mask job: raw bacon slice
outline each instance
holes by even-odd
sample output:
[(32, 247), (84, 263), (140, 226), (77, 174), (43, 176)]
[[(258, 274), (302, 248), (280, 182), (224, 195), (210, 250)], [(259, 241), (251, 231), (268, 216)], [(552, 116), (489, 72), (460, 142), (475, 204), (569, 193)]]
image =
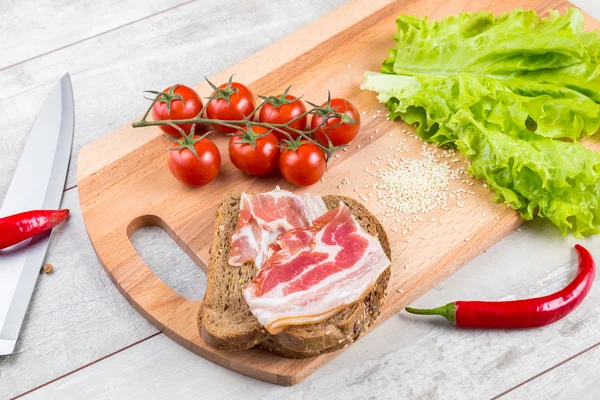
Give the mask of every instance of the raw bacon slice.
[(315, 220), (312, 226), (289, 230), (280, 235), (272, 248), (274, 252), (251, 283), (244, 291), (244, 297), (251, 311), (260, 323), (272, 334), (277, 334), (290, 325), (298, 325), (320, 322), (330, 317), (343, 308), (361, 299), (375, 284), (378, 278), (390, 265), (390, 261), (377, 238), (365, 232), (360, 226), (345, 203), (341, 202), (338, 206)]
[(278, 188), (270, 192), (258, 194), (242, 194), (240, 204), (240, 213), (237, 227), (230, 237), (230, 250), (229, 265), (238, 266), (249, 260), (253, 260), (259, 270), (269, 255), (273, 253), (276, 249), (270, 247), (281, 233), (291, 229), (311, 225), (314, 219), (327, 212), (327, 208), (320, 196), (312, 196), (308, 194), (298, 195)]

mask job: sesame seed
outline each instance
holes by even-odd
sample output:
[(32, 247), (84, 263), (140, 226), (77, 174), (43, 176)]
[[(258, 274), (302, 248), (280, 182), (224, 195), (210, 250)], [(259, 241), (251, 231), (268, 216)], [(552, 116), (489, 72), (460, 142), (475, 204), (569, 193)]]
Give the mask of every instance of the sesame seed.
[(332, 82), (335, 80), (333, 78), (329, 78), (329, 81)]
[(496, 220), (500, 220), (500, 217), (498, 216), (495, 217)]
[(392, 228), (393, 233), (394, 232), (397, 232), (399, 230), (397, 229), (399, 228), (396, 227)]
[(412, 239), (409, 239), (405, 242), (410, 243), (412, 242)]
[(335, 157), (338, 158), (340, 157), (340, 154), (336, 154)]
[(397, 293), (404, 293), (404, 290), (400, 289), (399, 290), (398, 288)]
[(406, 235), (407, 234), (407, 230), (403, 230), (402, 233), (402, 235)]
[(382, 222), (386, 222), (387, 220), (387, 218), (383, 218), (382, 221)]
[[(377, 182), (372, 186), (378, 190), (378, 199), (392, 211), (398, 214), (410, 214), (425, 213), (438, 206), (445, 210), (448, 196), (445, 192), (449, 191), (449, 181), (457, 178), (456, 172), (451, 169), (447, 163), (439, 161), (439, 152), (423, 144), (422, 159), (409, 158), (391, 159), (387, 156), (379, 156), (378, 159), (385, 159), (388, 164), (388, 168), (377, 173)], [(421, 221), (421, 217), (412, 217), (413, 222)]]
[(341, 184), (337, 186), (337, 189), (341, 189)]
[(323, 176), (320, 180), (322, 182), (326, 181), (325, 180)]
[(482, 219), (481, 219), (477, 222), (482, 223), (486, 220)]
[(358, 149), (362, 148), (361, 147), (361, 144), (359, 144), (355, 147)]
[(363, 111), (362, 113), (364, 116), (367, 112), (368, 111)]
[(521, 232), (523, 230), (521, 228), (517, 228), (516, 230), (517, 232)]
[(375, 136), (369, 136), (369, 138), (371, 141), (374, 137)]
[(405, 264), (404, 267), (404, 269), (407, 269), (411, 266), (409, 264)]
[(356, 187), (354, 188), (354, 192), (356, 192), (360, 189), (357, 187)]
[(468, 236), (465, 240), (465, 242), (469, 242), (471, 240)]
[(342, 150), (342, 151), (347, 152), (348, 152), (348, 148), (346, 147), (345, 146)]
[(348, 68), (350, 69), (351, 68), (351, 64), (348, 64), (347, 67)]
[(373, 119), (377, 118), (377, 115), (373, 115), (372, 117)]
[(392, 133), (389, 133), (388, 136), (391, 137), (393, 136)]
[(379, 133), (379, 129), (375, 129), (375, 133), (378, 134)]
[(432, 232), (433, 234), (437, 234), (437, 230), (434, 229)]
[(428, 240), (428, 237), (424, 236), (420, 238), (423, 240)]
[(452, 228), (455, 230), (456, 230), (460, 227), (457, 225), (456, 225)]

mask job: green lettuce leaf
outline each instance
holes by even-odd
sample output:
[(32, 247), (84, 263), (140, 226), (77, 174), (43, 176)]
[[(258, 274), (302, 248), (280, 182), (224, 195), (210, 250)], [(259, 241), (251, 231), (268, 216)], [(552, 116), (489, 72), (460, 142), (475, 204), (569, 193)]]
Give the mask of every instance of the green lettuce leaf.
[(587, 149), (577, 142), (581, 137), (594, 134), (600, 126), (600, 70), (597, 64), (600, 46), (600, 36), (595, 32), (582, 32), (583, 18), (578, 10), (572, 9), (562, 16), (552, 10), (548, 18), (539, 18), (535, 12), (518, 10), (496, 17), (488, 13), (465, 13), (437, 22), (406, 16), (398, 18), (397, 46), (383, 64), (382, 73), (365, 72), (364, 88), (378, 92), (378, 99), (388, 107), (390, 119), (400, 118), (416, 126), (417, 133), (425, 140), (439, 145), (457, 147), (471, 162), (470, 173), (486, 181), (495, 192), (495, 200), (509, 204), (529, 220), (535, 215), (550, 219), (565, 234), (571, 230), (576, 237), (600, 233), (600, 154)]

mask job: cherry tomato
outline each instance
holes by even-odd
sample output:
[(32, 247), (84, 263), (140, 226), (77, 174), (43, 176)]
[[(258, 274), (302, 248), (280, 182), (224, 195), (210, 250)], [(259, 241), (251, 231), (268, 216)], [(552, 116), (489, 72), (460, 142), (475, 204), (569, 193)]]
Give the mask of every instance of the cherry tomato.
[[(159, 99), (155, 103), (152, 108), (152, 118), (157, 121), (170, 119), (177, 120), (195, 118), (202, 109), (203, 105), (201, 98), (192, 88), (182, 85), (174, 85), (164, 90)], [(166, 125), (158, 127), (167, 135), (177, 138), (181, 137), (180, 131), (171, 126)], [(183, 129), (186, 134), (190, 134), (192, 124), (177, 125)]]
[[(243, 84), (229, 81), (228, 83), (219, 86), (216, 97), (208, 105), (206, 111), (207, 117), (211, 119), (232, 120), (241, 120), (254, 111), (255, 107), (254, 96), (250, 90)], [(222, 133), (232, 133), (238, 129), (217, 124), (216, 123), (215, 128)]]
[(229, 155), (231, 160), (235, 167), (251, 175), (261, 176), (272, 172), (277, 166), (280, 154), (279, 141), (275, 135), (266, 128), (257, 126), (249, 128), (245, 131), (239, 130), (232, 136), (229, 142)]
[[(194, 136), (195, 143), (188, 142), (188, 146), (193, 146), (198, 156), (198, 157), (187, 147), (176, 150), (169, 150), (167, 153), (168, 166), (173, 176), (183, 183), (192, 186), (202, 186), (211, 182), (218, 175), (221, 164), (221, 157), (218, 148), (213, 142), (208, 139)], [(171, 148), (176, 148), (182, 146), (182, 141), (173, 144)]]
[(300, 146), (295, 149), (291, 148), (282, 150), (279, 161), (279, 168), (282, 174), (287, 181), (297, 186), (309, 186), (314, 184), (322, 178), (326, 171), (326, 158), (324, 152), (316, 145), (310, 141), (302, 140), (299, 142)]
[[(261, 107), (259, 115), (259, 121), (271, 124), (285, 124), (295, 119), (307, 111), (306, 107), (300, 99), (288, 94), (284, 94), (277, 97), (273, 97)], [(298, 130), (306, 130), (307, 122), (307, 115), (292, 122), (289, 127)], [(273, 131), (279, 140), (290, 139), (285, 134), (279, 131)], [(283, 129), (291, 135), (292, 139), (295, 139), (300, 135), (288, 129)]]
[[(318, 142), (324, 146), (328, 146), (327, 136), (335, 147), (336, 146), (347, 144), (353, 140), (358, 134), (360, 127), (360, 115), (357, 109), (347, 100), (337, 98), (330, 100), (329, 107), (338, 113), (345, 114), (357, 123), (344, 122), (338, 117), (328, 118), (324, 125), (315, 131), (314, 135)], [(314, 114), (311, 120), (311, 130), (317, 128), (323, 121), (323, 114)], [(321, 107), (328, 107), (327, 102)]]

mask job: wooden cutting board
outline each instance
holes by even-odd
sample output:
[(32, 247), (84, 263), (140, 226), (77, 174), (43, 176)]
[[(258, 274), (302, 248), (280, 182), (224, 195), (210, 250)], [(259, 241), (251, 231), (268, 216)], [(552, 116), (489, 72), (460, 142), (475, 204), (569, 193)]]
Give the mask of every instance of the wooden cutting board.
[[(221, 173), (213, 183), (201, 188), (186, 187), (173, 178), (166, 167), (165, 149), (169, 144), (155, 127), (134, 130), (127, 124), (82, 149), (79, 156), (78, 178), (81, 207), (91, 241), (102, 264), (119, 290), (141, 314), (173, 340), (210, 361), (252, 377), (283, 385), (294, 385), (335, 356), (338, 352), (303, 360), (280, 358), (260, 349), (238, 352), (222, 352), (209, 347), (199, 336), (195, 318), (202, 301), (190, 301), (180, 296), (156, 276), (138, 255), (128, 237), (141, 226), (154, 225), (163, 228), (202, 269), (206, 270), (217, 202), (228, 191), (263, 192), (278, 186), (297, 192), (309, 191), (314, 194), (343, 194), (363, 201), (384, 223), (392, 245), (393, 265), (385, 304), (377, 324), (399, 312), (402, 308), (522, 223), (517, 214), (505, 205), (493, 203), (487, 189), (468, 175), (451, 183), (451, 191), (461, 188), (472, 194), (463, 194), (461, 208), (455, 199), (449, 199), (448, 211), (438, 208), (420, 216), (423, 221), (385, 216), (385, 207), (376, 204), (374, 191), (363, 186), (374, 184), (375, 178), (364, 170), (378, 171), (372, 162), (377, 161), (384, 167), (385, 156), (394, 157), (397, 143), (403, 139), (410, 152), (395, 157), (420, 157), (422, 142), (408, 135), (412, 128), (402, 123), (386, 121), (384, 108), (376, 101), (374, 93), (359, 90), (364, 70), (377, 71), (393, 44), (392, 37), (396, 30), (395, 18), (403, 13), (437, 19), (464, 11), (484, 10), (499, 13), (518, 6), (543, 12), (550, 8), (563, 10), (571, 4), (558, 0), (524, 0), (517, 2), (497, 0), (468, 1), (410, 0), (355, 0), (210, 79), (219, 85), (235, 72), (237, 80), (248, 84), (255, 94), (279, 94), (290, 84), (294, 85), (293, 94), (316, 103), (325, 102), (329, 89), (333, 96), (348, 98), (363, 112), (361, 132), (347, 152), (340, 152), (329, 165), (325, 180), (307, 189), (291, 188), (281, 177), (255, 178), (245, 176), (234, 168), (227, 156), (226, 138), (214, 136), (223, 157)], [(211, 91), (205, 82), (196, 87), (201, 96), (209, 96)], [(597, 21), (587, 18), (587, 27), (592, 30), (600, 25)], [(147, 104), (139, 101), (140, 114)], [(202, 81), (203, 71), (198, 69), (198, 81)], [(346, 177), (350, 184), (341, 184)]]

